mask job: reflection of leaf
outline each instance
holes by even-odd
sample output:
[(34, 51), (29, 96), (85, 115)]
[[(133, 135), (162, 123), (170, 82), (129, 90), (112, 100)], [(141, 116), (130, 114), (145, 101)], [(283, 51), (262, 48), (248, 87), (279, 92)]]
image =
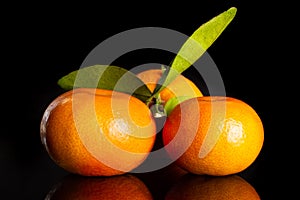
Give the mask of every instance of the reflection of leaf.
[(126, 69), (114, 66), (100, 65), (95, 65), (93, 66), (85, 67), (70, 73), (58, 80), (58, 85), (66, 90), (70, 90), (74, 88), (81, 88), (85, 87), (88, 88), (97, 88), (117, 91), (126, 93), (131, 94), (144, 102), (151, 96), (151, 92), (148, 88), (137, 76)]
[(203, 54), (213, 43), (220, 35), (227, 26), (234, 18), (237, 10), (235, 7), (231, 7), (231, 8), (218, 15), (207, 22), (201, 25), (188, 39), (183, 45), (174, 59), (169, 69), (165, 71), (157, 86), (154, 91), (154, 96), (170, 83), (180, 74), (194, 63), (198, 59), (203, 55)]
[(169, 116), (169, 115), (176, 106), (182, 102), (189, 99), (194, 98), (191, 96), (181, 96), (177, 97), (173, 97), (167, 101), (164, 107), (164, 108), (166, 112), (167, 116)]

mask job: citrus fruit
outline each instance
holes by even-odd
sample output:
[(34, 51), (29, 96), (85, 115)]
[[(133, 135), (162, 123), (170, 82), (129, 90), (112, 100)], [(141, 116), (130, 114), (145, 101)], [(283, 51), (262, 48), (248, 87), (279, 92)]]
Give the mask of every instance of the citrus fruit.
[[(175, 80), (168, 85), (160, 92), (160, 97), (163, 103), (167, 102), (170, 98), (174, 97), (185, 96), (194, 97), (198, 97), (203, 96), (201, 92), (195, 84), (190, 80), (183, 76), (183, 75), (179, 74), (175, 79)], [(137, 74), (137, 78), (138, 77), (147, 85), (151, 92), (153, 92), (158, 82), (162, 75), (162, 70), (158, 69), (149, 69), (151, 70), (146, 70), (141, 72)]]
[(84, 200), (107, 199), (122, 200), (126, 199), (131, 200), (153, 200), (152, 195), (149, 190), (143, 182), (139, 179), (132, 175), (127, 174), (123, 175), (109, 177), (87, 177), (71, 175), (64, 177), (64, 179), (54, 186), (48, 193), (46, 199), (53, 200), (75, 200), (77, 199)]
[(254, 109), (244, 102), (235, 98), (218, 96), (206, 96), (191, 99), (184, 101), (175, 107), (168, 117), (163, 129), (163, 140), (166, 150), (171, 157), (179, 166), (192, 173), (196, 174), (221, 175), (226, 175), (240, 172), (250, 166), (255, 160), (259, 154), (262, 148), (264, 139), (264, 133), (262, 121)]
[(180, 199), (191, 200), (195, 199), (200, 200), (202, 199), (209, 200), (237, 199), (242, 200), (259, 200), (260, 196), (259, 195), (253, 186), (240, 176), (236, 175), (232, 175), (219, 177), (213, 176), (197, 176), (189, 174), (184, 176), (180, 181), (173, 185), (173, 187), (167, 192), (165, 200), (175, 200)]
[(109, 90), (97, 89), (79, 88), (64, 93), (51, 102), (45, 111), (42, 119), (40, 128), (41, 140), (52, 159), (60, 166), (70, 172), (88, 176), (108, 176), (120, 174), (127, 172), (135, 168), (145, 160), (152, 148), (155, 141), (156, 127), (155, 122), (148, 107), (141, 101), (134, 97), (127, 94)]

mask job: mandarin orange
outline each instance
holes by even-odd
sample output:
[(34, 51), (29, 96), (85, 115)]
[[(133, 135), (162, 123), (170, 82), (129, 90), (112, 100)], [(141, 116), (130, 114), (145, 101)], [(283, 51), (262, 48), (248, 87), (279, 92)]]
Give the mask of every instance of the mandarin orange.
[(63, 93), (52, 102), (45, 111), (41, 123), (40, 130), (41, 140), (50, 156), (57, 164), (66, 170), (73, 173), (89, 176), (108, 176), (120, 174), (130, 171), (138, 166), (146, 159), (154, 144), (156, 135), (156, 127), (155, 122), (148, 107), (141, 101), (134, 97), (127, 94), (109, 90), (80, 88)]
[[(170, 98), (175, 97), (183, 96), (194, 97), (199, 97), (203, 96), (203, 95), (199, 89), (192, 81), (180, 74), (175, 78), (175, 80), (168, 85), (160, 92), (160, 97), (163, 103), (167, 102)], [(158, 69), (149, 69), (151, 70), (146, 70), (141, 72), (137, 74), (137, 78), (138, 77), (147, 85), (151, 92), (153, 92), (158, 82), (162, 75), (162, 70)]]
[(163, 140), (166, 150), (172, 158), (179, 166), (192, 173), (197, 174), (220, 175), (226, 175), (240, 172), (250, 166), (255, 160), (259, 154), (262, 148), (264, 139), (264, 131), (262, 122), (255, 110), (243, 101), (229, 97), (206, 96), (190, 99), (185, 101), (176, 106), (167, 119), (163, 129)]

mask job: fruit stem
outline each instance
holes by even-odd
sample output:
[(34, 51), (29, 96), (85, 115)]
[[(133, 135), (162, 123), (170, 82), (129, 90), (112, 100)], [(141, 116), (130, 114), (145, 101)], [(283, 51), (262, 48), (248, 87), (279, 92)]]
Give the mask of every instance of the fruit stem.
[(153, 97), (147, 102), (147, 106), (149, 107), (154, 118), (158, 118), (165, 117), (167, 115), (165, 109), (164, 110), (164, 106), (163, 102), (164, 103), (161, 99), (159, 94)]
[(152, 105), (150, 109), (154, 118), (160, 118), (166, 116), (166, 113), (164, 108), (162, 104), (155, 104), (153, 105)]

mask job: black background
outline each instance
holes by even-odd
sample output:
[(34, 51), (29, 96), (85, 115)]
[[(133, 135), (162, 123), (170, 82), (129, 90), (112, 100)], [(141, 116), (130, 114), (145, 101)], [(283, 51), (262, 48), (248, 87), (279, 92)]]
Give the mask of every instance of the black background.
[[(239, 1), (229, 1), (219, 2), (215, 1), (210, 3), (187, 4), (171, 7), (164, 7), (158, 3), (145, 2), (132, 6), (119, 4), (86, 6), (78, 4), (77, 10), (71, 5), (39, 5), (34, 8), (30, 5), (18, 5), (18, 9), (12, 9), (15, 14), (15, 18), (5, 18), (5, 26), (3, 39), (5, 44), (5, 52), (3, 60), (7, 61), (2, 69), (2, 97), (3, 113), (2, 130), (0, 144), (0, 156), (1, 194), (9, 199), (44, 199), (52, 186), (68, 173), (53, 163), (48, 156), (40, 141), (39, 130), (39, 125), (43, 112), (47, 106), (55, 97), (63, 92), (56, 83), (59, 78), (74, 70), (78, 69), (89, 52), (104, 40), (120, 32), (134, 28), (151, 26), (168, 28), (190, 36), (202, 23), (233, 6), (237, 7), (238, 11), (234, 20), (210, 48), (208, 52), (218, 67), (224, 82), (227, 95), (243, 100), (253, 107), (262, 119), (265, 130), (265, 140), (263, 148), (255, 163), (241, 174), (250, 183), (254, 186), (262, 199), (275, 199), (282, 191), (279, 180), (284, 177), (282, 165), (286, 164), (283, 151), (283, 139), (280, 134), (288, 129), (279, 126), (278, 114), (281, 110), (280, 101), (274, 101), (274, 96), (284, 89), (284, 69), (277, 67), (272, 60), (280, 60), (281, 56), (276, 38), (276, 27), (273, 18), (277, 16), (275, 7)], [(132, 53), (117, 60), (115, 64), (128, 69), (137, 65), (150, 62), (167, 63), (171, 61), (169, 55), (164, 55), (159, 52), (149, 51)], [(188, 71), (184, 75), (198, 83), (192, 72)]]

